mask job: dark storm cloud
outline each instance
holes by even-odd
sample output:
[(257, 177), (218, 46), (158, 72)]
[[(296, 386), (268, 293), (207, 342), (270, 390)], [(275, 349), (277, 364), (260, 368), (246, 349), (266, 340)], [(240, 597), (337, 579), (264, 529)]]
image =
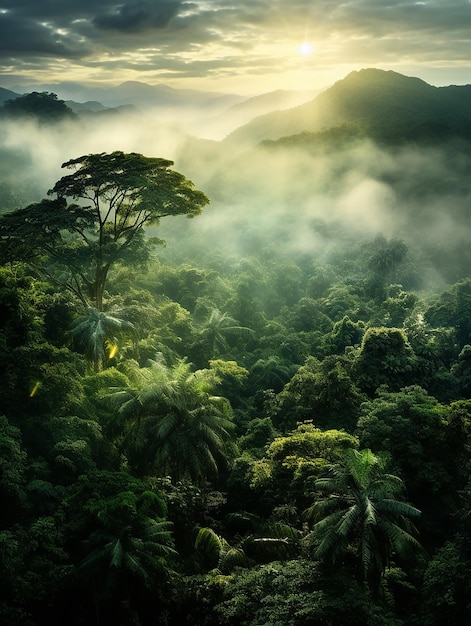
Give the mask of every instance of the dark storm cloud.
[[(27, 56), (33, 52), (40, 56), (45, 55), (69, 56), (76, 55), (79, 48), (84, 57), (91, 53), (90, 45), (102, 43), (103, 32), (108, 30), (124, 32), (148, 31), (167, 27), (172, 18), (176, 17), (183, 6), (192, 6), (179, 0), (138, 0), (134, 2), (119, 3), (113, 0), (106, 0), (98, 3), (93, 0), (40, 0), (0, 0), (0, 49), (13, 57)], [(106, 48), (126, 50), (128, 42), (115, 38), (105, 38)]]
[(65, 36), (61, 33), (51, 23), (22, 19), (19, 15), (8, 13), (0, 13), (0, 57), (11, 56), (19, 57), (32, 55), (67, 58), (79, 57), (86, 52), (74, 36)]
[(93, 19), (93, 24), (100, 29), (105, 29), (120, 31), (134, 31), (145, 30), (153, 28), (165, 28), (169, 23), (178, 13), (182, 3), (178, 0), (163, 0), (160, 2), (146, 2), (142, 1), (125, 4), (115, 8), (109, 12), (101, 14)]

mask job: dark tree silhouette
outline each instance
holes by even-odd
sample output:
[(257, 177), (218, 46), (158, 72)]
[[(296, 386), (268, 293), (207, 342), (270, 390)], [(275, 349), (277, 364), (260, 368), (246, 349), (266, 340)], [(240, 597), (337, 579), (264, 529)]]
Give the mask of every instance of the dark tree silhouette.
[(69, 119), (70, 120), (76, 119), (76, 115), (71, 108), (67, 106), (63, 100), (59, 100), (56, 94), (45, 92), (32, 92), (7, 101), (0, 109), (0, 115), (10, 119), (21, 119), (27, 117), (32, 118), (44, 123), (51, 123)]

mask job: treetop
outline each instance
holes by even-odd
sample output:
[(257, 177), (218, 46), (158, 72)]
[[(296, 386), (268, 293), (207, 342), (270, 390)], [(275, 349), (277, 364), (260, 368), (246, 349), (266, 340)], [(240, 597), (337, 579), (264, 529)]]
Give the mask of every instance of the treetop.
[(70, 160), (62, 164), (62, 168), (66, 168), (74, 171), (60, 179), (47, 194), (55, 194), (59, 197), (70, 197), (76, 200), (80, 199), (91, 200), (97, 209), (100, 202), (106, 203), (108, 209), (117, 210), (125, 206), (127, 213), (143, 212), (144, 221), (149, 224), (157, 222), (161, 217), (172, 215), (186, 215), (190, 218), (200, 214), (202, 209), (210, 201), (203, 192), (195, 189), (193, 183), (182, 174), (172, 169), (173, 161), (157, 157), (147, 157), (137, 153), (125, 153), (119, 150), (111, 153), (103, 153), (84, 155)]

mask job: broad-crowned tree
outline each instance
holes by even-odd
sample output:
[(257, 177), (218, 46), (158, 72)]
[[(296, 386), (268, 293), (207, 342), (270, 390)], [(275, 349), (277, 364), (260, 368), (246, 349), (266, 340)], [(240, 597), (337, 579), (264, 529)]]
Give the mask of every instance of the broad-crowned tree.
[(306, 508), (311, 501), (314, 490), (314, 482), (330, 464), (338, 462), (342, 457), (346, 449), (358, 447), (358, 441), (354, 436), (340, 430), (321, 430), (309, 422), (305, 422), (287, 435), (275, 438), (268, 446), (264, 457), (253, 465), (251, 485), (258, 493), (262, 501), (269, 502), (272, 508), (276, 508), (281, 515), (282, 510), (288, 513), (287, 505), (293, 510)]
[(25, 118), (34, 119), (41, 123), (49, 123), (49, 124), (66, 120), (76, 120), (77, 116), (69, 106), (62, 100), (58, 99), (57, 95), (53, 93), (33, 91), (13, 99), (7, 100), (4, 105), (0, 108), (0, 117), (12, 120), (19, 120), (24, 121)]
[[(197, 216), (209, 201), (203, 192), (195, 189), (193, 183), (171, 168), (173, 162), (162, 158), (146, 157), (140, 154), (117, 151), (112, 153), (91, 154), (72, 159), (61, 165), (72, 172), (59, 180), (49, 192), (53, 199), (46, 199), (2, 216), (0, 220), (0, 255), (3, 259), (22, 258), (34, 264), (56, 282), (74, 292), (86, 306), (92, 305), (101, 312), (109, 270), (119, 262), (138, 263), (146, 260), (150, 244), (161, 242), (155, 238), (144, 240), (144, 227), (158, 225), (162, 217), (184, 215), (191, 217)], [(51, 268), (51, 258), (56, 262)]]
[(401, 328), (371, 327), (365, 333), (362, 342), (360, 351), (356, 355), (353, 371), (356, 376), (356, 382), (362, 391), (372, 395), (380, 385), (386, 384), (395, 390), (415, 382), (418, 374), (418, 361), (411, 347), (406, 334)]
[(360, 411), (361, 404), (365, 398), (351, 376), (351, 362), (345, 357), (338, 355), (327, 357), (321, 362), (310, 356), (294, 375), (277, 397), (279, 409), (275, 421), (277, 427), (292, 427), (298, 422), (312, 419), (316, 426), (323, 428), (344, 428), (351, 432), (355, 427)]
[(461, 349), (466, 345), (471, 343), (471, 280), (468, 278), (455, 284), (449, 289), (440, 295), (436, 300), (425, 312), (424, 317), (425, 321), (433, 327), (443, 327), (454, 328), (459, 349)]

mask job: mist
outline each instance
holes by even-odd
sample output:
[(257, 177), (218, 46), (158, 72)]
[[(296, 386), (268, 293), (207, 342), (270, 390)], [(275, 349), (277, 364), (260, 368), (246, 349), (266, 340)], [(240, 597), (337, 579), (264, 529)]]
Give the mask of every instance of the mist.
[[(207, 140), (211, 119), (206, 112), (196, 108), (192, 110), (151, 109), (83, 116), (74, 121), (45, 126), (33, 121), (1, 122), (0, 141), (4, 159), (1, 167), (3, 183), (17, 189), (16, 194), (4, 194), (2, 211), (10, 210), (41, 199), (64, 173), (60, 164), (79, 155), (119, 150), (172, 159), (176, 168), (209, 196), (211, 203), (196, 220), (163, 220), (158, 235), (172, 241), (173, 255), (182, 255), (184, 250), (200, 250), (207, 246), (236, 258), (275, 246), (278, 253), (289, 255), (310, 255), (318, 259), (331, 248), (336, 238), (373, 239), (377, 234), (404, 239), (411, 250), (426, 254), (441, 252), (463, 254), (471, 233), (466, 218), (471, 200), (466, 178), (469, 161), (447, 147), (423, 148), (411, 145), (382, 147), (368, 139), (357, 139), (337, 149), (274, 145), (250, 145), (224, 140), (229, 127), (222, 129), (220, 112), (217, 118), (221, 131), (219, 140)], [(423, 275), (438, 277), (432, 264)], [(186, 237), (191, 244), (181, 246)]]
[(246, 232), (256, 233), (263, 242), (275, 238), (278, 246), (289, 254), (320, 253), (327, 245), (320, 223), (329, 227), (329, 237), (347, 235), (360, 239), (373, 239), (377, 234), (404, 239), (411, 250), (427, 251), (442, 248), (462, 254), (471, 235), (467, 218), (470, 202), (470, 191), (466, 183), (468, 162), (451, 157), (448, 147), (427, 149), (416, 146), (404, 146), (391, 149), (383, 148), (368, 140), (359, 140), (338, 151), (256, 146), (249, 149), (223, 143), (214, 146), (190, 140), (176, 158), (183, 171), (207, 192), (212, 201), (203, 218), (191, 224), (192, 233), (215, 243), (222, 242), (225, 250), (237, 254), (239, 245), (243, 249)]
[(42, 197), (58, 178), (65, 174), (60, 165), (66, 161), (84, 154), (118, 151), (139, 152), (146, 155), (164, 156), (173, 160), (184, 132), (171, 120), (158, 121), (151, 116), (136, 112), (131, 114), (101, 115), (44, 126), (33, 120), (11, 121), (0, 125), (0, 144), (5, 154), (15, 155), (22, 160), (22, 169), (11, 171), (4, 159), (2, 168), (15, 177), (21, 187), (22, 181), (34, 181), (37, 193)]

